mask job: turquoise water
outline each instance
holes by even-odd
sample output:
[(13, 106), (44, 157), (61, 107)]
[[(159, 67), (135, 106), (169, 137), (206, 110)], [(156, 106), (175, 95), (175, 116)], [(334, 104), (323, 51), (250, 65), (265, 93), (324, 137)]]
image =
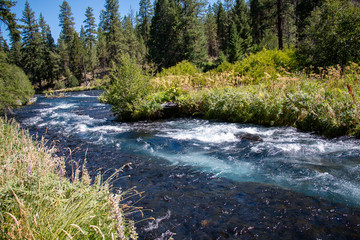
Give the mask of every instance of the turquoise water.
[[(21, 109), (16, 112), (16, 117), (23, 126), (29, 128), (31, 132), (58, 142), (60, 154), (74, 161), (82, 161), (86, 156), (90, 172), (120, 167), (129, 161), (133, 164), (125, 172), (131, 175), (130, 180), (119, 179), (119, 185), (129, 187), (134, 185), (145, 192), (144, 198), (138, 204), (155, 211), (147, 214), (155, 217), (156, 221), (146, 221), (139, 224), (141, 238), (153, 238), (166, 239), (176, 231), (175, 239), (215, 239), (219, 238), (266, 239), (282, 237), (282, 239), (333, 239), (359, 237), (360, 219), (359, 214), (360, 200), (360, 141), (352, 138), (326, 139), (314, 134), (299, 132), (293, 128), (269, 128), (260, 126), (218, 122), (189, 118), (147, 122), (125, 123), (115, 122), (110, 110), (110, 106), (98, 102), (99, 91), (88, 92), (68, 93), (66, 98), (49, 99), (39, 96), (36, 104)], [(72, 149), (72, 156), (68, 155), (68, 148)]]

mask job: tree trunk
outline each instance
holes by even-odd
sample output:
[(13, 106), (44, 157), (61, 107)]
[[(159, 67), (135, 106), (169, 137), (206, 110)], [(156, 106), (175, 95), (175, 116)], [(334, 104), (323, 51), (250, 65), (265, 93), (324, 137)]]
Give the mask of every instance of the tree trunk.
[(84, 72), (85, 78), (86, 87), (87, 86), (89, 85), (87, 77), (87, 73), (86, 69), (83, 55), (82, 54), (82, 60)]
[(281, 50), (283, 49), (283, 26), (282, 5), (282, 0), (277, 0), (277, 24), (278, 42), (278, 49)]

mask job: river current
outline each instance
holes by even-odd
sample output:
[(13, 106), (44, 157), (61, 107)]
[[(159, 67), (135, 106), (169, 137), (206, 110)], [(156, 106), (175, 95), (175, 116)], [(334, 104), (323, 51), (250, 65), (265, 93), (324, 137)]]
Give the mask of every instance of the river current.
[[(176, 239), (360, 239), (360, 140), (352, 138), (326, 139), (315, 134), (300, 132), (293, 128), (277, 127), (271, 128), (254, 125), (229, 123), (188, 118), (128, 123), (114, 121), (109, 105), (98, 102), (99, 90), (86, 92), (66, 93), (64, 98), (46, 98), (42, 95), (37, 96), (38, 100), (35, 104), (15, 110), (15, 118), (36, 137), (44, 137), (54, 142), (59, 150), (59, 155), (66, 157), (69, 172), (76, 162), (82, 162), (86, 157), (88, 170), (93, 176), (99, 171), (107, 173), (126, 164), (131, 163), (124, 171), (124, 176), (114, 182), (115, 187), (125, 189), (136, 186), (138, 191), (144, 191), (142, 197), (133, 197), (132, 203), (145, 208), (144, 218), (152, 217), (156, 220), (143, 220), (136, 225), (141, 239), (167, 239), (171, 236)], [(144, 219), (138, 213), (130, 217), (138, 221)]]

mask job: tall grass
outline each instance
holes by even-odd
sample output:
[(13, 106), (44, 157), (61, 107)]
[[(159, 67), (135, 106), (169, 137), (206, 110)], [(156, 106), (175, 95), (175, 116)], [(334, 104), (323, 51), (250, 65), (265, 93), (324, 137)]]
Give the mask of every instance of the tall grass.
[(127, 198), (137, 193), (134, 189), (124, 192), (119, 190), (114, 194), (110, 185), (111, 178), (105, 181), (98, 175), (92, 184), (84, 164), (83, 169), (78, 169), (71, 175), (71, 182), (66, 176), (64, 159), (57, 157), (54, 153), (57, 149), (45, 147), (45, 140), (35, 143), (26, 131), (20, 130), (19, 125), (14, 122), (1, 118), (0, 123), (0, 225), (0, 239), (137, 239), (134, 222), (126, 217), (135, 211), (141, 210), (132, 206), (128, 206), (124, 203)]

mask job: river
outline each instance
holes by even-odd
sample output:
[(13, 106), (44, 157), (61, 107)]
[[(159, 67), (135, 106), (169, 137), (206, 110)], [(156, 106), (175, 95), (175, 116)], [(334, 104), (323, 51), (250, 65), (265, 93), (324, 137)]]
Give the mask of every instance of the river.
[[(333, 139), (327, 139), (311, 133), (300, 132), (293, 128), (280, 127), (270, 128), (255, 125), (228, 123), (189, 118), (137, 122), (133, 123), (115, 122), (111, 112), (111, 107), (98, 101), (99, 91), (85, 91), (87, 92), (66, 93), (64, 98), (49, 98), (39, 95), (37, 103), (15, 110), (15, 117), (22, 127), (27, 128), (35, 138), (44, 137), (55, 144), (59, 150), (58, 154), (65, 157), (69, 170), (86, 158), (89, 171), (93, 176), (100, 171), (106, 175), (128, 163), (132, 163), (124, 171), (123, 175), (114, 182), (114, 186), (124, 189), (136, 186), (138, 191), (144, 192), (141, 197), (134, 196), (130, 203), (144, 207), (144, 219), (136, 225), (141, 239), (168, 239), (171, 235), (175, 239), (360, 239), (360, 140), (348, 137)], [(132, 216), (136, 221), (143, 219), (138, 213)], [(156, 220), (145, 220), (152, 216)]]

